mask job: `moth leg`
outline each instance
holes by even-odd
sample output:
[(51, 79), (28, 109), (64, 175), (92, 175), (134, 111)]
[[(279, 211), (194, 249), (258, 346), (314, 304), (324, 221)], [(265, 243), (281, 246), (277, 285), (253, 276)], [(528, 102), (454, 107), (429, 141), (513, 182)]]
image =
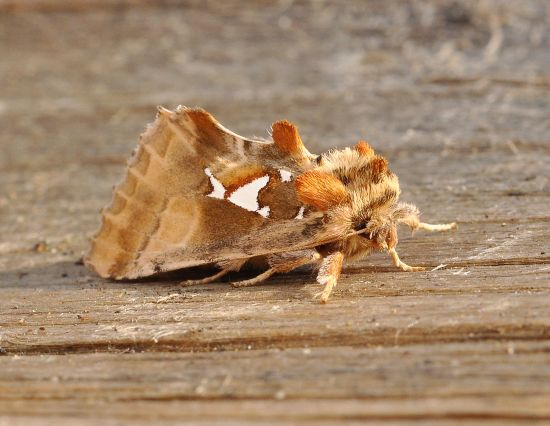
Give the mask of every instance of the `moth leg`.
[(313, 250), (304, 250), (292, 253), (277, 255), (273, 255), (268, 258), (268, 261), (270, 265), (269, 269), (255, 277), (250, 279), (231, 283), (235, 287), (245, 287), (258, 284), (266, 280), (274, 274), (287, 272), (304, 265), (317, 262), (321, 257), (317, 251)]
[(315, 298), (320, 296), (320, 303), (326, 303), (328, 300), (340, 276), (344, 259), (344, 253), (337, 251), (323, 258), (317, 277), (317, 282), (324, 285), (324, 290), (313, 297)]
[(410, 266), (405, 263), (401, 261), (395, 249), (396, 248), (391, 247), (393, 248), (388, 249), (388, 252), (391, 256), (393, 260), (394, 265), (402, 270), (408, 272), (424, 271), (427, 268), (421, 267), (416, 267)]
[(218, 272), (210, 276), (206, 277), (202, 279), (190, 280), (182, 281), (179, 285), (186, 286), (204, 284), (208, 283), (213, 282), (224, 276), (229, 273), (235, 271), (239, 271), (240, 269), (248, 259), (238, 259), (238, 260), (227, 262), (221, 265), (222, 269)]
[(278, 272), (273, 268), (271, 268), (266, 271), (262, 273), (251, 279), (234, 282), (232, 284), (233, 287), (245, 287), (255, 285), (260, 283), (266, 280), (270, 277), (275, 273)]
[(433, 232), (445, 231), (458, 228), (456, 222), (454, 222), (446, 224), (431, 224), (420, 222), (419, 221), (417, 229), (421, 229)]

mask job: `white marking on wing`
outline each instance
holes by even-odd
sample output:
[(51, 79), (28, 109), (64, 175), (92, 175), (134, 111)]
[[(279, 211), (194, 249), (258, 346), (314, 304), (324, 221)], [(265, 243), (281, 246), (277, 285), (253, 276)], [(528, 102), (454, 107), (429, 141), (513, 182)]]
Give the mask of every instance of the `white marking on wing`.
[(267, 185), (269, 181), (269, 174), (256, 179), (246, 184), (234, 191), (228, 199), (230, 201), (238, 206), (250, 211), (259, 212), (259, 206), (258, 199), (259, 191)]
[(296, 215), (294, 219), (303, 219), (304, 215), (305, 208), (306, 207), (302, 206), (299, 211), (297, 215)]
[(270, 207), (269, 206), (265, 206), (260, 209), (256, 211), (257, 213), (266, 218), (270, 217), (269, 216), (270, 211)]
[(211, 185), (212, 185), (213, 189), (211, 193), (206, 195), (213, 198), (221, 199), (224, 199), (225, 189), (223, 185), (219, 180), (214, 177), (210, 169), (209, 168), (205, 168), (204, 173), (209, 177)]
[(282, 182), (290, 182), (292, 177), (292, 173), (290, 171), (282, 169), (279, 169), (279, 171), (281, 178)]

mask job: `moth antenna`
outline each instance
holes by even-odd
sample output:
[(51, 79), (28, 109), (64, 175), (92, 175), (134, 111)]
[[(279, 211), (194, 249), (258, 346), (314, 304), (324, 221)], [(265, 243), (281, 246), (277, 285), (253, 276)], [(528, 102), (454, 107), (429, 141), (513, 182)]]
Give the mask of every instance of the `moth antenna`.
[(368, 229), (364, 228), (356, 231), (355, 230), (347, 234), (347, 237), (356, 236), (356, 235), (360, 235), (367, 232), (367, 230)]
[(432, 232), (446, 231), (448, 230), (457, 229), (458, 226), (457, 226), (456, 222), (449, 223), (445, 224), (431, 224), (420, 222), (418, 225), (418, 229), (421, 229), (426, 230)]
[(267, 131), (267, 132), (270, 137), (272, 137), (273, 133), (273, 126), (271, 126), (265, 130)]
[(355, 149), (361, 156), (370, 157), (374, 156), (374, 150), (366, 141), (362, 140), (361, 140), (355, 145)]
[(295, 186), (299, 200), (304, 203), (312, 206), (321, 211), (325, 211), (332, 207), (342, 203), (347, 200), (349, 196), (343, 183), (336, 177), (330, 173), (317, 170), (311, 170), (299, 176), (295, 182)]

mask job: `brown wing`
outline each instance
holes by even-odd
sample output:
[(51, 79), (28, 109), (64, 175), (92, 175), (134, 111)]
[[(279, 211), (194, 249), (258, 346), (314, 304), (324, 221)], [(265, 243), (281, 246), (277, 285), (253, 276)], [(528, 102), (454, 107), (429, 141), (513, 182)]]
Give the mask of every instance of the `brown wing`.
[[(102, 276), (120, 279), (148, 276), (157, 272), (178, 269), (223, 260), (242, 258), (315, 246), (321, 241), (333, 238), (324, 227), (321, 220), (322, 213), (312, 212), (303, 219), (296, 219), (303, 207), (296, 197), (293, 178), (312, 167), (313, 156), (305, 149), (294, 126), (286, 122), (276, 122), (273, 127), (274, 142), (246, 139), (226, 129), (204, 110), (180, 107), (174, 112), (160, 108), (156, 120), (141, 137), (138, 147), (128, 166), (125, 178), (114, 190), (112, 204), (103, 211), (102, 226), (92, 241), (86, 264)], [(255, 191), (257, 200), (249, 198)]]

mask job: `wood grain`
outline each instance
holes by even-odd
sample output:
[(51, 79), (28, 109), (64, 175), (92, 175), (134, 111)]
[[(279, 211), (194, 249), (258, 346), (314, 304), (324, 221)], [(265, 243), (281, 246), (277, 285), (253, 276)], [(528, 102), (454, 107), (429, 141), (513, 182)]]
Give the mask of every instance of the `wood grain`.
[(92, 288), (20, 289), (3, 291), (8, 301), (0, 318), (3, 329), (2, 349), (8, 354), (91, 352), (99, 350), (185, 350), (202, 351), (256, 348), (350, 345), (389, 345), (428, 342), (468, 341), (488, 338), (501, 339), (548, 339), (550, 316), (547, 308), (548, 282), (546, 268), (515, 267), (482, 267), (449, 269), (423, 274), (424, 279), (399, 272), (344, 273), (335, 298), (326, 309), (316, 309), (317, 302), (311, 299), (318, 287), (309, 276), (282, 276), (265, 285), (245, 290), (232, 288), (223, 283), (183, 290), (172, 284), (110, 284)]
[[(385, 425), (542, 424), (550, 423), (550, 121), (547, 20), (550, 3), (536, 0), (517, 2), (425, 1), (406, 6), (398, 0), (319, 4), (306, 2), (242, 4), (236, 1), (219, 3), (167, 2), (155, 7), (140, 0), (115, 1), (0, 0), (0, 79), (3, 83), (0, 101), (0, 425), (232, 424), (381, 424)], [(181, 272), (138, 282), (108, 282), (93, 275), (78, 263), (99, 220), (98, 210), (109, 201), (111, 188), (121, 178), (125, 163), (146, 123), (152, 121), (157, 103), (172, 108), (179, 104), (204, 106), (239, 134), (264, 136), (269, 123), (283, 118), (298, 123), (304, 142), (315, 154), (334, 146), (349, 146), (364, 138), (385, 157), (400, 179), (403, 200), (418, 204), (425, 222), (459, 221), (459, 230), (438, 234), (400, 230), (398, 252), (405, 262), (438, 270), (416, 273), (397, 272), (383, 254), (347, 266), (328, 306), (311, 299), (320, 290), (310, 269), (277, 276), (260, 286), (235, 290), (226, 282), (183, 289), (177, 283), (185, 277)], [(227, 279), (244, 278), (246, 271)]]
[[(48, 409), (48, 401), (59, 401), (60, 409), (69, 411), (80, 402), (89, 413), (96, 405), (103, 406), (101, 417), (120, 416), (127, 419), (149, 419), (151, 410), (163, 411), (161, 418), (176, 420), (183, 410), (187, 421), (205, 422), (224, 417), (232, 421), (245, 420), (266, 421), (274, 414), (283, 420), (413, 420), (418, 417), (433, 418), (525, 420), (548, 419), (550, 415), (548, 400), (539, 396), (550, 391), (550, 369), (547, 362), (548, 344), (529, 342), (502, 343), (489, 340), (481, 343), (411, 345), (403, 347), (348, 348), (344, 347), (279, 350), (247, 350), (238, 352), (182, 353), (99, 354), (58, 356), (30, 356), (12, 359), (6, 357), (1, 359), (2, 372), (0, 406), (27, 415)], [(145, 402), (137, 411), (128, 412), (133, 400)], [(16, 409), (18, 401), (28, 401), (29, 405)], [(512, 363), (524, 365), (521, 369), (514, 369)], [(471, 382), (476, 384), (475, 393)]]

